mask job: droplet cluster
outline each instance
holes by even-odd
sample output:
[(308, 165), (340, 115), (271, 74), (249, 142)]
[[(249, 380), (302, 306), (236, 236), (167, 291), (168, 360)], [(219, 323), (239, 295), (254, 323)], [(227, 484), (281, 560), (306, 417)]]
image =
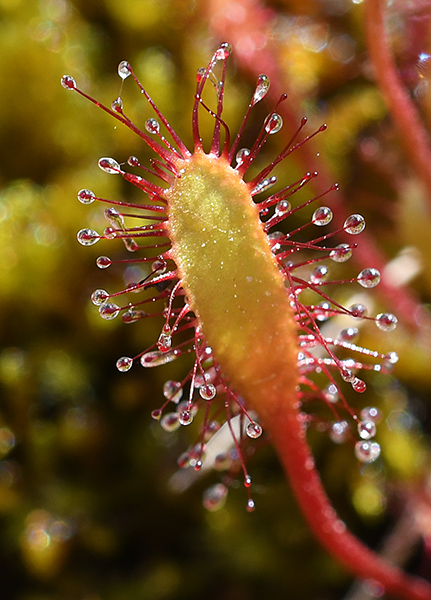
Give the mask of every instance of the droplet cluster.
[[(171, 253), (166, 224), (168, 220), (166, 190), (183, 173), (176, 165), (191, 158), (192, 154), (158, 108), (127, 62), (123, 60), (117, 67), (122, 86), (127, 78), (134, 81), (154, 113), (140, 131), (125, 115), (121, 94), (108, 108), (81, 91), (72, 77), (64, 76), (60, 82), (65, 89), (74, 91), (96, 104), (138, 134), (158, 157), (151, 160), (151, 169), (143, 166), (136, 155), (120, 162), (110, 157), (102, 157), (97, 164), (107, 174), (119, 175), (144, 193), (148, 200), (138, 204), (122, 200), (107, 201), (88, 189), (78, 191), (78, 201), (85, 205), (98, 201), (113, 204), (104, 210), (108, 224), (102, 234), (88, 228), (79, 230), (77, 238), (81, 245), (90, 246), (100, 241), (122, 242), (126, 251), (135, 257), (124, 258), (119, 248), (115, 256), (100, 255), (95, 262), (100, 269), (130, 264), (142, 275), (122, 290), (110, 293), (102, 289), (95, 290), (90, 298), (104, 320), (111, 320), (120, 315), (125, 324), (136, 323), (156, 315), (165, 321), (154, 344), (136, 356), (122, 356), (115, 362), (119, 373), (128, 372), (136, 362), (146, 369), (165, 365), (184, 355), (194, 356), (192, 368), (182, 381), (167, 380), (163, 387), (164, 404), (152, 412), (153, 418), (166, 433), (191, 425), (200, 409), (203, 413), (197, 442), (177, 460), (182, 470), (203, 471), (211, 467), (226, 474), (224, 482), (208, 487), (202, 501), (207, 510), (218, 510), (224, 506), (230, 482), (242, 471), (248, 495), (247, 510), (255, 509), (250, 492), (251, 481), (245, 462), (248, 448), (265, 437), (257, 415), (249, 412), (245, 401), (232, 390), (201, 330), (199, 320), (189, 307)], [(352, 442), (357, 460), (367, 463), (375, 461), (380, 454), (380, 445), (374, 441), (380, 414), (376, 407), (366, 407), (359, 415), (349, 407), (343, 392), (346, 385), (362, 395), (368, 387), (359, 374), (368, 370), (390, 372), (397, 361), (396, 353), (381, 354), (357, 344), (360, 322), (373, 321), (381, 331), (390, 332), (397, 326), (397, 317), (384, 311), (372, 318), (364, 304), (355, 301), (347, 308), (332, 298), (328, 286), (358, 284), (367, 291), (379, 284), (381, 273), (374, 267), (365, 268), (353, 279), (339, 280), (332, 278), (352, 256), (357, 243), (350, 243), (365, 229), (365, 218), (359, 214), (349, 216), (342, 227), (329, 233), (325, 229), (333, 220), (332, 208), (321, 204), (322, 198), (338, 189), (337, 183), (325, 192), (300, 204), (294, 202), (294, 195), (317, 176), (317, 172), (307, 172), (295, 182), (283, 188), (272, 170), (290, 154), (326, 128), (326, 124), (305, 138), (299, 138), (307, 122), (304, 117), (291, 143), (272, 162), (247, 179), (251, 197), (255, 200), (262, 226), (284, 282), (297, 323), (299, 348), (297, 366), (300, 382), (297, 402), (306, 413), (308, 400), (321, 399), (336, 416), (326, 427), (330, 437), (337, 444)], [(207, 67), (198, 70), (192, 125), (195, 147), (202, 150), (198, 112), (204, 109), (216, 122), (210, 151), (215, 161), (222, 157), (243, 179), (257, 159), (268, 138), (281, 130), (284, 124), (278, 106), (287, 99), (284, 94), (265, 120), (255, 142), (246, 148), (241, 143), (252, 108), (265, 98), (270, 88), (269, 76), (260, 74), (242, 124), (231, 146), (229, 129), (222, 116), (225, 87), (225, 70), (219, 81), (216, 67), (231, 55), (230, 44), (221, 44)], [(339, 316), (352, 320), (334, 338), (326, 333), (326, 322)], [(313, 204), (313, 216), (300, 226), (289, 226), (292, 215)], [(217, 100), (214, 111), (201, 99), (205, 85), (213, 85)], [(348, 238), (337, 245), (326, 245), (336, 235)], [(322, 387), (316, 383), (316, 376), (327, 381)]]

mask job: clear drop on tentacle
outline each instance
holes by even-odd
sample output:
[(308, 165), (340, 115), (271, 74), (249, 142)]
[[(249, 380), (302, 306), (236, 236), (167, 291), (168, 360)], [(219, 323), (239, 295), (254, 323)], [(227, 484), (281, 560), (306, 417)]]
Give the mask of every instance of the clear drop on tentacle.
[(260, 424), (254, 421), (250, 421), (246, 427), (246, 432), (247, 436), (253, 439), (257, 439), (258, 438), (262, 435), (263, 431), (263, 430)]
[(341, 342), (351, 342), (357, 337), (359, 332), (357, 328), (349, 327), (350, 328), (343, 329), (339, 334), (337, 339)]
[(282, 116), (276, 113), (273, 113), (266, 118), (265, 123), (265, 131), (271, 135), (279, 132), (281, 129), (283, 125), (283, 121)]
[(133, 365), (133, 359), (129, 357), (123, 356), (124, 357), (120, 357), (116, 362), (116, 365), (117, 369), (121, 372), (126, 372), (130, 370)]
[(121, 61), (118, 66), (118, 74), (122, 80), (123, 80), (130, 76), (131, 72), (131, 68), (129, 62), (127, 61)]
[(76, 83), (73, 77), (66, 75), (64, 75), (61, 79), (61, 85), (67, 90), (75, 90), (76, 88)]
[(80, 230), (77, 234), (77, 239), (80, 244), (84, 246), (88, 246), (93, 245), (99, 241), (100, 237), (98, 233), (94, 230), (85, 228)]
[(115, 112), (121, 112), (123, 109), (123, 102), (120, 96), (117, 97), (117, 98), (112, 101), (111, 106), (112, 110)]
[(367, 387), (366, 383), (361, 379), (356, 377), (351, 382), (352, 387), (355, 391), (359, 393), (363, 393), (366, 391)]
[(177, 412), (172, 412), (164, 415), (161, 419), (160, 423), (163, 429), (168, 432), (172, 432), (180, 428), (180, 424), (179, 416)]
[(380, 411), (377, 407), (366, 407), (361, 410), (360, 417), (363, 421), (371, 421), (375, 423), (379, 423), (382, 419), (382, 415)]
[(270, 80), (268, 76), (264, 74), (258, 75), (257, 83), (253, 97), (252, 101), (252, 105), (254, 105), (262, 100), (267, 94), (269, 90), (270, 86)]
[(372, 288), (378, 285), (380, 281), (380, 273), (377, 269), (373, 268), (367, 268), (362, 270), (359, 274), (357, 278), (359, 284), (363, 287), (368, 288)]
[(244, 161), (250, 154), (250, 150), (247, 148), (241, 148), (236, 154), (235, 158), (237, 166), (240, 166)]
[(223, 60), (227, 59), (230, 55), (232, 51), (232, 47), (229, 43), (225, 42), (226, 43), (222, 43), (218, 49), (215, 54), (215, 60)]
[(364, 230), (366, 224), (363, 216), (359, 214), (353, 214), (346, 219), (344, 224), (344, 228), (346, 232), (352, 235), (356, 235), (360, 233)]
[(359, 441), (355, 444), (355, 454), (358, 460), (365, 463), (371, 463), (375, 461), (380, 455), (380, 446), (377, 442), (365, 440)]
[(216, 388), (213, 384), (209, 383), (207, 383), (199, 387), (199, 394), (201, 398), (207, 401), (212, 400), (216, 395)]
[(352, 254), (352, 250), (348, 244), (340, 244), (330, 252), (329, 257), (335, 262), (342, 263), (347, 261), (351, 258)]
[(88, 189), (82, 189), (78, 192), (77, 197), (80, 202), (84, 204), (91, 204), (95, 199), (95, 193)]
[(150, 367), (154, 367), (166, 364), (173, 361), (177, 358), (177, 354), (173, 352), (168, 353), (164, 353), (159, 351), (151, 351), (142, 355), (140, 359), (141, 365), (146, 368)]
[(151, 118), (145, 121), (145, 128), (147, 132), (151, 134), (155, 134), (159, 133), (160, 129), (160, 124), (155, 118)]
[(127, 161), (128, 165), (134, 167), (138, 167), (140, 166), (140, 162), (138, 158), (135, 156), (130, 156)]
[(251, 195), (256, 195), (269, 189), (274, 186), (278, 179), (274, 176), (265, 179), (255, 186), (251, 192)]
[(348, 439), (350, 431), (349, 425), (347, 421), (343, 420), (338, 422), (333, 423), (330, 433), (331, 440), (335, 443), (339, 444), (343, 443)]
[(108, 292), (102, 289), (96, 289), (91, 295), (91, 299), (93, 303), (96, 307), (101, 305), (108, 300), (109, 296)]
[(187, 409), (183, 409), (179, 414), (179, 423), (184, 426), (191, 424), (193, 420), (193, 416), (192, 411), (191, 411)]
[(392, 331), (396, 328), (398, 321), (397, 317), (390, 313), (379, 313), (376, 318), (376, 323), (377, 327), (383, 331)]
[(328, 207), (319, 207), (314, 213), (312, 219), (313, 224), (317, 226), (324, 226), (328, 224), (332, 221), (333, 215), (332, 210)]
[(360, 438), (364, 440), (368, 440), (375, 437), (377, 431), (375, 422), (371, 420), (362, 420), (358, 425), (358, 431)]
[(326, 400), (331, 403), (334, 404), (338, 402), (339, 398), (339, 395), (338, 388), (332, 383), (327, 386), (327, 388), (323, 390), (323, 394)]
[(362, 318), (366, 317), (368, 311), (367, 310), (366, 306), (360, 303), (357, 303), (350, 306), (349, 310), (353, 317), (358, 318)]
[(228, 492), (228, 488), (224, 484), (218, 483), (206, 489), (203, 494), (203, 500), (202, 500), (204, 508), (212, 512), (219, 510), (225, 505), (226, 500)]
[(275, 209), (275, 216), (279, 217), (280, 216), (287, 214), (291, 209), (291, 205), (289, 201), (285, 200), (281, 200), (276, 204)]
[(328, 274), (328, 268), (324, 265), (320, 265), (316, 267), (315, 267), (312, 272), (310, 276), (310, 281), (315, 284), (317, 284), (321, 282), (325, 279)]
[(115, 159), (108, 157), (101, 157), (98, 162), (98, 166), (104, 171), (109, 174), (117, 174), (121, 173), (121, 169), (119, 164)]
[(102, 318), (106, 320), (111, 320), (117, 317), (120, 311), (120, 307), (113, 303), (107, 302), (105, 302), (99, 306), (99, 313)]
[(168, 352), (171, 348), (172, 344), (172, 336), (169, 329), (169, 331), (167, 331), (163, 330), (161, 334), (160, 334), (157, 342), (157, 346), (160, 352), (164, 353)]
[(101, 269), (105, 269), (111, 266), (112, 262), (110, 258), (106, 256), (101, 256), (97, 258), (96, 261), (97, 266)]
[(163, 394), (165, 398), (171, 401), (176, 404), (178, 404), (183, 394), (183, 390), (180, 382), (171, 380), (165, 382), (163, 389)]

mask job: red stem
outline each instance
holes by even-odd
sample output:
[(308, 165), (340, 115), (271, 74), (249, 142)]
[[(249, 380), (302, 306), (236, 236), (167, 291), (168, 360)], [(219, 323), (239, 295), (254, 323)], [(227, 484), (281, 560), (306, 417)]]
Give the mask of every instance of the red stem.
[(300, 420), (298, 411), (294, 408), (287, 409), (283, 402), (283, 411), (277, 411), (277, 418), (266, 424), (271, 433), (272, 439), (298, 502), (305, 517), (319, 541), (345, 568), (360, 578), (366, 580), (374, 580), (384, 587), (386, 593), (403, 600), (431, 600), (431, 585), (424, 580), (406, 575), (403, 571), (387, 562), (367, 547), (350, 532), (346, 528), (335, 512), (324, 490), (306, 439), (305, 429)]
[(406, 158), (427, 189), (427, 198), (431, 210), (431, 150), (430, 139), (414, 105), (399, 75), (395, 62), (391, 53), (387, 32), (384, 23), (384, 3), (380, 0), (367, 0), (364, 4), (365, 30), (367, 46), (374, 68), (377, 82), (399, 133), (401, 142), (404, 148)]

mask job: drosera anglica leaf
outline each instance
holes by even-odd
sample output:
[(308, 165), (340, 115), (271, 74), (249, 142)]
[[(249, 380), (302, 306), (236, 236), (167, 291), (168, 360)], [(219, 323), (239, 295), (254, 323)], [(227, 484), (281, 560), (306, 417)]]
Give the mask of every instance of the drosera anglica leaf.
[[(239, 148), (253, 106), (265, 97), (270, 81), (260, 74), (241, 127), (232, 144), (230, 130), (222, 117), (225, 88), (225, 67), (232, 50), (228, 44), (221, 44), (206, 68), (199, 69), (192, 115), (194, 148), (191, 153), (155, 104), (127, 61), (120, 62), (119, 77), (133, 79), (158, 118), (146, 120), (144, 132), (126, 116), (120, 96), (112, 110), (84, 93), (69, 76), (62, 79), (63, 86), (82, 95), (134, 131), (157, 155), (148, 170), (134, 157), (127, 164), (143, 170), (143, 176), (132, 173), (114, 159), (102, 158), (99, 164), (106, 173), (118, 174), (148, 195), (147, 203), (112, 202), (117, 212), (107, 215), (110, 225), (101, 236), (85, 229), (81, 243), (96, 239), (120, 240), (138, 257), (115, 260), (102, 256), (97, 263), (102, 268), (117, 263), (151, 262), (154, 266), (148, 276), (123, 290), (108, 294), (98, 290), (93, 294), (103, 318), (113, 318), (121, 313), (127, 323), (150, 317), (142, 305), (157, 302), (163, 307), (156, 314), (164, 320), (158, 342), (135, 357), (121, 357), (116, 363), (120, 371), (127, 371), (136, 360), (146, 368), (165, 364), (187, 353), (194, 357), (192, 370), (175, 387), (175, 395), (165, 394), (166, 402), (152, 414), (167, 432), (191, 425), (200, 407), (205, 410), (198, 442), (180, 459), (181, 468), (203, 469), (207, 454), (222, 430), (229, 431), (233, 455), (217, 463), (228, 466), (223, 485), (207, 489), (203, 504), (211, 511), (224, 505), (230, 480), (241, 470), (248, 495), (247, 507), (250, 512), (255, 508), (245, 457), (246, 446), (266, 431), (278, 453), (302, 509), (317, 537), (338, 560), (360, 577), (377, 580), (387, 591), (401, 598), (431, 599), (428, 585), (408, 577), (378, 557), (350, 534), (333, 510), (321, 484), (305, 437), (308, 421), (302, 413), (309, 399), (321, 399), (333, 413), (332, 434), (337, 442), (349, 443), (360, 462), (377, 461), (381, 447), (374, 441), (375, 421), (363, 419), (349, 406), (342, 393), (343, 381), (362, 394), (367, 384), (356, 374), (361, 371), (390, 371), (398, 358), (356, 345), (352, 340), (358, 332), (334, 338), (325, 335), (323, 323), (333, 317), (341, 316), (375, 321), (383, 331), (395, 327), (397, 318), (385, 312), (370, 318), (363, 306), (343, 307), (326, 290), (328, 285), (356, 284), (370, 289), (379, 283), (380, 274), (374, 267), (364, 268), (357, 277), (346, 280), (331, 279), (325, 261), (346, 262), (357, 244), (326, 245), (333, 236), (358, 236), (366, 225), (362, 215), (353, 214), (339, 231), (321, 232), (333, 217), (330, 207), (317, 207), (311, 219), (285, 233), (272, 230), (277, 224), (287, 224), (294, 213), (336, 191), (337, 185), (301, 204), (293, 206), (294, 194), (318, 175), (311, 173), (264, 198), (260, 197), (277, 184), (272, 169), (313, 136), (326, 129), (325, 124), (312, 134), (301, 138), (306, 118), (282, 152), (251, 179), (249, 174), (269, 136), (278, 133), (284, 124), (276, 108), (287, 98), (284, 94), (265, 120), (251, 149)], [(199, 113), (202, 109), (214, 118), (214, 130), (209, 153), (204, 153), (199, 124)], [(201, 94), (210, 81), (217, 97), (214, 110), (205, 103)], [(80, 191), (80, 201), (109, 201)], [(299, 235), (316, 226), (317, 235), (307, 242)], [(322, 389), (315, 381), (315, 374), (326, 377), (328, 386)], [(355, 358), (343, 359), (337, 357), (338, 349), (348, 350)], [(153, 288), (153, 298), (132, 295)], [(312, 293), (317, 300), (311, 305), (301, 298)]]

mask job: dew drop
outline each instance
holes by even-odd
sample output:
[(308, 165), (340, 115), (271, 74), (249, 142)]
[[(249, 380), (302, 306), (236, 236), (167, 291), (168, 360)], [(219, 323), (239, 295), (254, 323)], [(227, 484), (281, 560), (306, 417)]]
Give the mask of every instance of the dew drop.
[(275, 216), (278, 217), (287, 214), (291, 209), (291, 205), (289, 201), (285, 200), (282, 200), (276, 204), (275, 209)]
[(246, 429), (246, 433), (250, 438), (255, 439), (259, 438), (262, 435), (263, 431), (262, 427), (258, 423), (254, 421), (250, 421), (247, 426)]
[(178, 404), (183, 394), (183, 390), (180, 382), (171, 380), (165, 382), (163, 389), (163, 394), (165, 398), (177, 404)]
[(133, 310), (133, 306), (127, 310), (127, 311), (123, 313), (122, 317), (122, 321), (127, 324), (135, 322), (148, 316), (148, 313), (138, 310), (139, 311)]
[(282, 116), (276, 113), (273, 113), (266, 118), (265, 123), (265, 131), (271, 135), (276, 133), (280, 131), (283, 125), (283, 121)]
[(111, 227), (107, 227), (104, 231), (103, 235), (105, 239), (115, 239), (116, 235), (116, 231), (115, 228)]
[(358, 460), (365, 463), (371, 463), (375, 461), (380, 455), (380, 446), (377, 442), (362, 440), (364, 441), (358, 441), (355, 445), (355, 454)]
[(90, 190), (86, 189), (82, 189), (78, 192), (77, 197), (80, 202), (84, 204), (91, 204), (95, 199), (95, 193)]
[(161, 419), (161, 425), (164, 430), (168, 432), (172, 432), (180, 428), (180, 421), (179, 416), (176, 412), (172, 412), (164, 415)]
[(159, 133), (160, 129), (160, 125), (158, 121), (153, 118), (151, 118), (145, 121), (145, 128), (149, 134), (155, 134)]
[(106, 256), (101, 256), (97, 258), (96, 262), (97, 266), (101, 269), (105, 269), (111, 266), (112, 262), (110, 258)]
[(352, 387), (355, 391), (359, 393), (363, 393), (366, 391), (367, 387), (365, 382), (359, 378), (355, 377), (353, 381), (351, 383)]
[(214, 512), (221, 509), (225, 504), (228, 492), (228, 488), (224, 484), (218, 483), (206, 489), (203, 494), (203, 504), (204, 508), (212, 512)]
[(376, 318), (376, 323), (377, 327), (383, 331), (387, 332), (392, 331), (396, 328), (398, 321), (397, 317), (390, 313), (379, 313)]
[(177, 354), (173, 352), (168, 353), (164, 353), (159, 351), (151, 351), (142, 355), (140, 359), (141, 365), (146, 368), (160, 366), (168, 363), (173, 361), (177, 358)]
[(96, 289), (91, 295), (91, 299), (94, 305), (99, 306), (103, 304), (109, 297), (109, 296), (108, 292), (102, 289)]
[(359, 332), (357, 328), (349, 327), (350, 328), (343, 329), (340, 333), (337, 339), (341, 342), (351, 342), (357, 337)]
[(354, 235), (361, 233), (364, 229), (366, 224), (363, 216), (359, 214), (353, 214), (346, 219), (344, 224), (344, 228), (347, 233)]
[(351, 305), (349, 309), (348, 309), (353, 317), (358, 318), (364, 318), (367, 314), (367, 309), (363, 304), (357, 303), (352, 305)]
[(373, 268), (367, 268), (362, 270), (359, 274), (357, 278), (359, 284), (363, 287), (368, 288), (372, 288), (378, 285), (380, 281), (380, 273), (377, 269)]
[(120, 307), (113, 303), (105, 302), (99, 306), (99, 313), (102, 318), (106, 320), (111, 320), (117, 317), (120, 311)]
[(124, 80), (131, 75), (131, 67), (128, 61), (121, 61), (118, 66), (118, 74), (122, 80)]
[(122, 229), (125, 225), (123, 216), (113, 207), (108, 207), (104, 212), (105, 216), (110, 223), (115, 227)]
[(322, 301), (317, 305), (316, 309), (316, 313), (315, 317), (317, 321), (322, 322), (326, 321), (328, 320), (330, 316), (328, 312), (331, 308), (330, 304), (328, 302)]
[(154, 260), (151, 267), (153, 272), (157, 271), (160, 275), (166, 271), (167, 265), (167, 264), (163, 257), (159, 257), (155, 260)]
[(333, 215), (332, 210), (328, 207), (319, 207), (314, 213), (312, 219), (313, 224), (317, 226), (324, 226), (328, 224), (332, 221)]
[(382, 417), (380, 410), (376, 407), (366, 407), (361, 410), (360, 416), (363, 421), (371, 421), (375, 423), (379, 423), (381, 421)]
[(138, 158), (135, 156), (130, 156), (127, 161), (128, 165), (134, 167), (138, 167), (140, 166), (140, 162)]
[(244, 481), (244, 485), (246, 488), (250, 488), (252, 484), (252, 479), (250, 475), (246, 475)]
[(376, 425), (374, 421), (368, 420), (362, 420), (358, 425), (358, 431), (360, 438), (364, 440), (368, 440), (376, 436)]
[(183, 410), (179, 413), (179, 423), (184, 426), (186, 426), (192, 423), (193, 419), (193, 415), (191, 411), (187, 409)]
[(158, 408), (160, 409), (156, 409), (151, 412), (151, 417), (155, 420), (160, 420), (160, 419), (162, 415), (162, 409)]
[(228, 43), (222, 43), (218, 49), (215, 54), (215, 60), (219, 61), (220, 60), (224, 60), (226, 59), (230, 56), (232, 49), (231, 45)]
[(247, 148), (241, 148), (236, 154), (235, 159), (238, 167), (239, 167), (250, 154), (250, 150)]
[(64, 75), (61, 79), (61, 84), (65, 89), (70, 90), (75, 90), (76, 88), (76, 83), (73, 77), (66, 75)]
[(312, 272), (310, 276), (310, 281), (315, 284), (317, 284), (321, 282), (325, 279), (328, 274), (328, 268), (324, 265), (320, 265), (316, 267), (315, 267)]
[(389, 353), (384, 356), (384, 360), (389, 364), (391, 365), (395, 365), (398, 362), (399, 358), (397, 353), (393, 351)]
[(330, 436), (333, 442), (339, 444), (344, 443), (348, 439), (349, 435), (349, 425), (347, 421), (343, 420), (338, 422), (333, 423), (330, 433)]
[(339, 398), (338, 392), (338, 388), (333, 384), (329, 384), (325, 390), (323, 390), (323, 394), (326, 400), (334, 404), (338, 402)]
[(138, 244), (133, 238), (129, 237), (125, 238), (123, 238), (123, 241), (126, 248), (129, 252), (134, 252), (139, 249), (139, 245)]
[(247, 502), (247, 511), (249, 512), (253, 512), (255, 509), (255, 503), (253, 499), (251, 498), (249, 498)]
[(172, 343), (172, 336), (170, 332), (170, 330), (163, 330), (160, 335), (157, 342), (157, 346), (159, 350), (159, 351), (164, 353), (170, 350)]
[(115, 112), (122, 112), (123, 108), (123, 102), (120, 96), (117, 97), (117, 98), (112, 101), (111, 106), (112, 110)]
[(133, 359), (129, 357), (125, 356), (122, 357), (121, 357), (116, 361), (116, 365), (117, 369), (121, 372), (126, 372), (130, 370), (133, 365)]
[(95, 231), (91, 229), (81, 229), (77, 234), (78, 242), (84, 246), (90, 246), (98, 242), (100, 238), (99, 234)]
[(353, 383), (355, 377), (352, 371), (349, 369), (345, 367), (341, 369), (341, 376), (344, 381), (349, 383)]
[(269, 189), (274, 186), (278, 179), (274, 176), (265, 179), (255, 186), (251, 192), (252, 197), (253, 196), (268, 190)]
[(98, 166), (104, 171), (107, 173), (112, 174), (117, 174), (121, 173), (121, 169), (119, 164), (115, 159), (108, 157), (102, 157), (98, 162)]
[(257, 79), (257, 83), (253, 97), (252, 102), (253, 107), (257, 103), (261, 101), (267, 94), (269, 90), (270, 86), (270, 80), (268, 76), (264, 74), (260, 74)]
[(329, 257), (335, 262), (339, 263), (343, 263), (347, 261), (351, 258), (352, 254), (352, 250), (348, 244), (340, 244), (331, 251)]
[(199, 388), (199, 394), (201, 398), (207, 401), (212, 400), (216, 395), (216, 388), (213, 384), (209, 383), (206, 383)]

